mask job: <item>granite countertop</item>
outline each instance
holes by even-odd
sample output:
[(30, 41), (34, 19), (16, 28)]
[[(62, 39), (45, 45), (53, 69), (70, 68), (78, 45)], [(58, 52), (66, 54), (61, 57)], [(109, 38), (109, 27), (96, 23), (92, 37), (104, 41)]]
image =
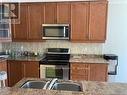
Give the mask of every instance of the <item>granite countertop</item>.
[(7, 60), (11, 60), (24, 61), (39, 61), (44, 57), (42, 56), (30, 57), (24, 56), (21, 56), (17, 57), (8, 57)]
[(35, 55), (31, 56), (20, 56), (12, 55), (13, 53), (9, 55), (8, 55), (4, 52), (0, 52), (0, 61), (4, 59), (5, 60), (11, 60), (24, 61), (40, 61), (44, 56), (45, 55), (41, 54), (34, 56)]
[(82, 84), (83, 88), (83, 92), (70, 91), (66, 91), (50, 90), (34, 89), (29, 89), (19, 88), (19, 86), (23, 83), (28, 80), (40, 80), (42, 79), (28, 78), (27, 79), (23, 79), (13, 87), (11, 88), (7, 87), (0, 89), (0, 95), (126, 95), (127, 93), (127, 83), (108, 83), (104, 82), (88, 81), (75, 81), (77, 82), (81, 84)]
[(101, 63), (99, 64), (103, 63), (107, 64), (110, 62), (106, 60), (105, 60), (102, 55), (98, 55), (88, 54), (89, 55), (81, 54), (72, 54), (70, 58), (70, 62), (75, 62), (88, 63)]
[[(71, 54), (71, 56), (69, 62), (73, 62), (71, 63), (75, 62), (88, 63), (105, 63), (106, 64), (107, 63), (108, 65), (109, 61), (105, 60), (102, 55), (98, 55), (88, 54)], [(39, 55), (41, 56), (35, 56), (31, 57), (27, 56), (16, 56), (18, 57), (14, 56), (12, 56), (14, 57), (10, 56), (6, 58), (0, 58), (3, 60), (4, 59), (11, 60), (26, 61), (39, 61), (44, 58), (44, 55)]]
[(8, 59), (1, 57), (0, 58), (0, 62), (5, 61)]

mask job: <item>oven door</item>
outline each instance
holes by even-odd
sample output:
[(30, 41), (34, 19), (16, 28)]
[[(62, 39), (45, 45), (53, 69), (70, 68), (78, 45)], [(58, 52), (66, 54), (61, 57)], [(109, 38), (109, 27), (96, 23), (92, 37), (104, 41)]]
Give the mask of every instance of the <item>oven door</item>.
[(40, 78), (55, 78), (67, 80), (69, 79), (69, 69), (67, 65), (40, 65)]

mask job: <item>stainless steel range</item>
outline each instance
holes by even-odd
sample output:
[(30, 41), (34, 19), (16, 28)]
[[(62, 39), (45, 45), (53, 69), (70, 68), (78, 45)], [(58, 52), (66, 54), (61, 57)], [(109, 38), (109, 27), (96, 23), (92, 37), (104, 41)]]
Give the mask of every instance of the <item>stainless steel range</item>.
[(55, 78), (67, 80), (69, 79), (69, 67), (70, 63), (69, 65), (70, 54), (70, 50), (67, 48), (47, 48), (45, 55), (45, 56), (40, 62), (40, 78)]

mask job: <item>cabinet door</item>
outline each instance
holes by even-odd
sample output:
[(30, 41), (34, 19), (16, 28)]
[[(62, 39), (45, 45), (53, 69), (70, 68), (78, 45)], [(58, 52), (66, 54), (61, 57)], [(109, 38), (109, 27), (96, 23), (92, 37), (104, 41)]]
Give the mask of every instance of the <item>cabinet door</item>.
[(56, 11), (57, 8), (56, 3), (45, 3), (44, 12), (44, 23), (47, 24), (53, 24), (57, 22), (57, 9)]
[(89, 7), (89, 3), (85, 2), (77, 2), (75, 3), (71, 3), (71, 41), (77, 41), (82, 42), (88, 40), (88, 36), (87, 38), (88, 34), (88, 15)]
[(94, 41), (105, 41), (106, 39), (106, 28), (107, 14), (107, 2), (90, 2), (90, 9), (89, 24), (89, 40)]
[(39, 62), (33, 61), (24, 61), (23, 63), (22, 61), (23, 67), (23, 77), (27, 77), (25, 78), (30, 77), (39, 78)]
[(71, 80), (89, 80), (90, 69), (90, 65), (89, 64), (79, 63), (72, 63), (71, 66), (71, 70), (70, 74), (71, 76)]
[(28, 29), (28, 14), (27, 16), (28, 10), (28, 6), (25, 4), (21, 4), (20, 11), (20, 24), (13, 24), (13, 29), (12, 33), (13, 37), (12, 40), (15, 41), (26, 41), (27, 39), (27, 34), (29, 30)]
[(0, 59), (0, 71), (7, 71), (7, 65), (6, 60), (4, 60)]
[(93, 81), (107, 81), (107, 77), (108, 73), (107, 71), (108, 65), (106, 64), (91, 64), (90, 67), (90, 71), (91, 69), (90, 74), (90, 80)]
[(44, 20), (43, 16), (44, 8), (43, 4), (30, 4), (28, 7), (28, 12), (29, 26), (28, 40), (37, 41), (41, 41), (42, 39), (42, 32), (41, 34), (42, 30), (42, 24), (44, 23), (43, 19)]
[(13, 86), (19, 81), (23, 78), (22, 73), (22, 65), (20, 61), (8, 61), (7, 65), (8, 63), (8, 81), (9, 79), (8, 83), (9, 81), (9, 86)]
[(71, 10), (70, 3), (57, 3), (57, 23), (68, 24), (70, 24)]

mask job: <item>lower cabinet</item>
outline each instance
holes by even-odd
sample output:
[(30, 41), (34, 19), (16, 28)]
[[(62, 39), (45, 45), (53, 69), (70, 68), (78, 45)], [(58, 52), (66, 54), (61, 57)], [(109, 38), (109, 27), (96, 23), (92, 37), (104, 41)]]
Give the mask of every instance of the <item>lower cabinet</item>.
[(8, 86), (12, 86), (20, 80), (21, 80), (23, 76), (22, 75), (22, 65), (20, 61), (8, 61), (7, 65), (8, 63)]
[(39, 78), (39, 62), (31, 61), (29, 62), (22, 62), (23, 68), (23, 77), (30, 77)]
[(26, 77), (30, 77), (39, 78), (39, 62), (35, 61), (20, 61), (10, 60), (7, 62), (8, 66), (8, 86), (10, 86), (10, 87), (14, 85), (23, 78)]
[(73, 80), (83, 80), (98, 81), (107, 81), (107, 74), (108, 76), (107, 69), (108, 65), (107, 64), (95, 63), (91, 64), (93, 63), (89, 64), (91, 63), (85, 63), (87, 64), (83, 63), (71, 63), (70, 68), (70, 79)]

